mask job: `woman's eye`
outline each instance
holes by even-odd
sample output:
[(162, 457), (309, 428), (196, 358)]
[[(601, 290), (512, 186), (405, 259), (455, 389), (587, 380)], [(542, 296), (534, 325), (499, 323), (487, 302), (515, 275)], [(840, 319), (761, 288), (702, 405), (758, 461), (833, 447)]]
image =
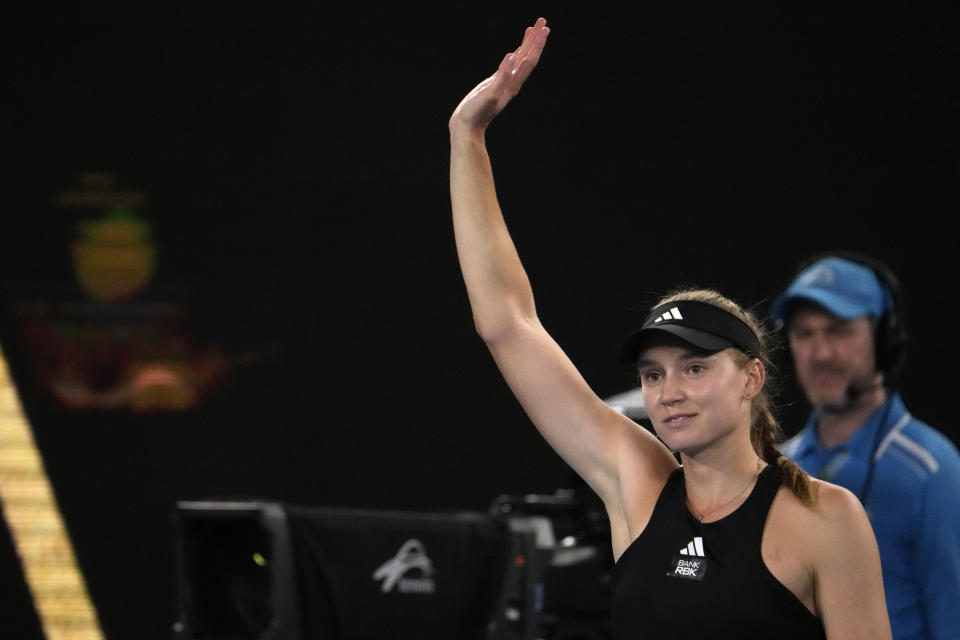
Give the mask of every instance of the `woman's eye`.
[(660, 378), (660, 373), (653, 371), (650, 371), (641, 373), (641, 377), (642, 381), (652, 383), (657, 382)]
[(703, 366), (698, 364), (694, 364), (689, 367), (689, 370), (692, 374), (697, 375), (701, 374), (704, 370)]

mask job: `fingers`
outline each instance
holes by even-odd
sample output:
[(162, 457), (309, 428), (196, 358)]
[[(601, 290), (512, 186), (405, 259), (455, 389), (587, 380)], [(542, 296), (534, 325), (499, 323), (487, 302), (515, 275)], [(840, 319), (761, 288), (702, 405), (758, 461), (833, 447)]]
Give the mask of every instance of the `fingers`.
[(546, 26), (546, 20), (541, 17), (536, 21), (534, 25), (525, 29), (524, 36), (517, 53), (521, 53), (525, 56), (536, 50), (542, 50), (547, 35), (550, 31)]
[(541, 54), (544, 48), (549, 29), (545, 25), (545, 20), (540, 18), (534, 26), (526, 29), (524, 39), (516, 51), (506, 56), (502, 62), (498, 74), (504, 82), (508, 82), (512, 86), (514, 94), (524, 82), (538, 63)]
[(514, 52), (512, 61), (513, 73), (520, 74), (528, 74), (537, 63), (545, 45), (550, 30), (546, 26), (546, 20), (542, 17), (537, 20), (533, 26), (525, 29), (524, 37), (518, 49)]
[(549, 28), (546, 27), (546, 20), (541, 17), (535, 23), (532, 27), (527, 27), (524, 32), (524, 36), (520, 45), (514, 53), (519, 61), (532, 56), (534, 63), (539, 57), (540, 53), (545, 45), (546, 37), (549, 33)]
[(550, 30), (546, 26), (546, 20), (542, 17), (537, 20), (533, 26), (525, 29), (524, 36), (519, 47), (511, 53), (506, 54), (499, 66), (498, 71), (503, 71), (509, 73), (515, 73), (519, 67), (526, 66), (532, 69), (538, 62)]

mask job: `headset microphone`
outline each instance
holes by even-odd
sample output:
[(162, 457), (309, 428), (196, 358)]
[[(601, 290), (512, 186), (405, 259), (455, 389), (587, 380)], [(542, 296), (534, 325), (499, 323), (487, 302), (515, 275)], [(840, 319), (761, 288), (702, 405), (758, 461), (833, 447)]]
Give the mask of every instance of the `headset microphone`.
[(881, 381), (876, 378), (868, 382), (852, 380), (845, 388), (843, 398), (834, 404), (826, 403), (821, 405), (820, 409), (828, 413), (836, 415), (844, 414), (853, 409), (860, 400), (866, 395), (884, 387)]
[(873, 380), (866, 384), (863, 384), (854, 380), (847, 386), (845, 394), (847, 407), (850, 407), (854, 404), (863, 396), (868, 393), (875, 391), (883, 387), (883, 384), (878, 380)]
[(856, 403), (856, 402), (867, 390), (866, 388), (855, 383), (851, 382), (847, 387), (845, 391), (846, 406), (849, 407)]

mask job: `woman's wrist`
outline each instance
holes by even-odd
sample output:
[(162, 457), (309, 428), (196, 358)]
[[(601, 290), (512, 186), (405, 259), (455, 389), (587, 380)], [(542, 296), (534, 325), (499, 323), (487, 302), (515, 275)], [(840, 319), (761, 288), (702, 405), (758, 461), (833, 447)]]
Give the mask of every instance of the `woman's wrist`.
[(482, 146), (485, 145), (485, 136), (486, 126), (482, 126), (475, 123), (462, 122), (455, 118), (450, 120), (449, 129), (452, 146), (470, 146), (478, 144)]

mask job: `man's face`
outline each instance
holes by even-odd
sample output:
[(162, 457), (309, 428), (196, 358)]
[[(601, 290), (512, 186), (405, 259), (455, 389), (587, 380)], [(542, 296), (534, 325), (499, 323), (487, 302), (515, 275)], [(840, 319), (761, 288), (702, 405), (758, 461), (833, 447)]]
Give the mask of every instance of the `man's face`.
[(789, 342), (798, 379), (812, 405), (827, 409), (839, 409), (848, 406), (851, 387), (868, 388), (875, 385), (876, 373), (875, 349), (873, 321), (867, 316), (846, 320), (837, 317), (822, 309), (814, 307), (801, 307), (791, 317), (788, 329)]

